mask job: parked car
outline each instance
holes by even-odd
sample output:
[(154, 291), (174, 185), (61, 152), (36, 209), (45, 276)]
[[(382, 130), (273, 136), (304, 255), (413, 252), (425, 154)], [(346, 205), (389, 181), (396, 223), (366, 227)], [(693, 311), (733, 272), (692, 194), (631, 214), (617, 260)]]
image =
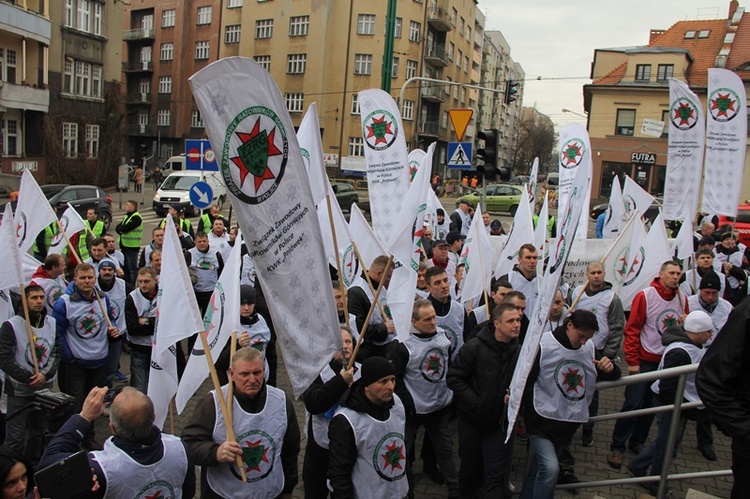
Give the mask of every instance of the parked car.
[[(190, 202), (190, 188), (201, 179), (201, 172), (196, 170), (184, 170), (174, 172), (167, 177), (155, 194), (153, 200), (153, 208), (159, 217), (165, 216), (169, 206), (183, 208), (188, 216), (196, 216), (200, 211)], [(226, 200), (226, 188), (216, 172), (203, 172), (204, 181), (208, 183), (212, 189), (213, 197), (211, 204), (221, 206)]]
[[(663, 197), (657, 197), (650, 207), (646, 210), (645, 215), (646, 220), (650, 223), (655, 220), (663, 203)], [(590, 213), (590, 217), (595, 221), (601, 213), (605, 212), (608, 206), (608, 203), (597, 205), (591, 208)]]
[(353, 203), (359, 203), (359, 196), (357, 191), (353, 185), (348, 183), (341, 183), (337, 182), (331, 184), (333, 191), (342, 210), (349, 211)]
[(719, 216), (719, 224), (718, 228), (726, 224), (730, 224), (734, 223), (734, 232), (738, 234), (740, 242), (750, 247), (750, 205), (746, 204), (738, 205), (738, 210), (736, 220), (731, 217), (723, 216)]
[[(69, 185), (63, 187), (56, 193), (49, 197), (49, 204), (57, 208), (58, 215), (62, 215), (69, 203), (84, 219), (88, 209), (92, 208), (96, 210), (100, 220), (104, 223), (105, 227), (109, 229), (112, 219), (112, 199), (104, 190), (98, 187), (89, 185)], [(43, 193), (45, 186), (42, 186)]]
[[(486, 191), (486, 210), (492, 212), (508, 212), (512, 215), (515, 215), (522, 196), (522, 188), (517, 186), (505, 184), (491, 184), (485, 187)], [(475, 208), (481, 200), (483, 189), (476, 189), (472, 194), (460, 197), (456, 202), (457, 208), (462, 200), (468, 200), (472, 202)]]
[(48, 200), (56, 194), (61, 191), (65, 188), (69, 186), (69, 184), (47, 184), (39, 186), (43, 193)]

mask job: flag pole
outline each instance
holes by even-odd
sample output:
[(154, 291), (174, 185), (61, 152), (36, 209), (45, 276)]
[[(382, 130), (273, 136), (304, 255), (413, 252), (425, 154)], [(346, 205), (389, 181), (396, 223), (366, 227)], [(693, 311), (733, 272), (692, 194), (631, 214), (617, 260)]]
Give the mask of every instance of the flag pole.
[(26, 325), (27, 332), (30, 344), (30, 348), (34, 369), (35, 374), (39, 374), (39, 370), (38, 361), (36, 354), (35, 343), (35, 337), (31, 328), (28, 304), (25, 292), (25, 287), (23, 283), (19, 283), (23, 306)]
[[(373, 301), (365, 320), (363, 328), (360, 334), (347, 367), (347, 369), (351, 369), (365, 335), (376, 304), (379, 302), (379, 298), (383, 285), (384, 278), (380, 283), (374, 294)], [(384, 276), (387, 275), (391, 268), (393, 261), (393, 256), (390, 255), (384, 270)], [(384, 320), (386, 320), (387, 316), (383, 315)]]
[[(199, 333), (207, 362), (209, 367), (211, 377), (227, 431), (227, 440), (236, 441), (235, 433), (232, 425), (232, 421), (229, 415), (227, 407), (227, 401), (223, 395), (211, 352), (206, 336), (207, 332), (203, 331)], [(242, 456), (235, 454), (235, 460), (243, 482), (247, 482)], [(233, 384), (230, 379), (230, 386)], [(233, 400), (228, 402), (233, 404)]]
[[(231, 335), (230, 344), (230, 366), (231, 364), (231, 360), (234, 356), (236, 352), (237, 338), (237, 331), (232, 331)], [(227, 400), (233, 400), (234, 394), (234, 387), (233, 383), (228, 383), (228, 391)], [(233, 422), (233, 403), (227, 405), (228, 415), (229, 420)]]
[(171, 434), (175, 435), (174, 434), (174, 407), (173, 409), (174, 403), (174, 398), (172, 398), (169, 403), (168, 408), (168, 412), (170, 427)]
[[(357, 259), (361, 265), (368, 285), (370, 289), (371, 293), (375, 293), (375, 288), (373, 287), (371, 279), (369, 275), (367, 267), (364, 262), (360, 254), (356, 243), (353, 240), (352, 243)], [(387, 315), (384, 309), (382, 304), (378, 301), (377, 303), (382, 316), (386, 319)]]
[(350, 328), (348, 311), (347, 290), (343, 282), (343, 278), (341, 260), (339, 253), (339, 248), (337, 239), (337, 235), (333, 218), (331, 196), (330, 198), (330, 190), (326, 197), (328, 216), (332, 237), (334, 250), (336, 258), (336, 263), (339, 280), (339, 285), (342, 295), (345, 324), (347, 328)]

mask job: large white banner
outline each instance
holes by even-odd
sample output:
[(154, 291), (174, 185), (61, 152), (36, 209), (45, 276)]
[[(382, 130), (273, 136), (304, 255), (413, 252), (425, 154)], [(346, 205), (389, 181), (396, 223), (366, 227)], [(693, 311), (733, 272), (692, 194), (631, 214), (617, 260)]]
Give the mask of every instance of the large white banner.
[[(592, 161), (590, 141), (588, 133), (584, 126), (573, 122), (561, 128), (559, 132), (559, 141), (560, 147), (558, 156), (559, 164), (558, 213), (563, 213), (571, 193), (574, 180), (581, 165), (588, 171), (592, 171)], [(578, 229), (576, 237), (584, 239), (587, 237), (591, 183), (589, 174), (589, 184), (586, 188), (586, 196), (583, 202), (580, 221), (577, 225)]]
[(623, 201), (625, 209), (626, 218), (629, 218), (634, 211), (639, 216), (643, 216), (650, 207), (654, 201), (654, 197), (645, 190), (636, 182), (628, 176), (626, 176), (623, 188)]
[(460, 257), (460, 263), (464, 264), (464, 278), (461, 292), (460, 301), (465, 303), (482, 296), (485, 290), (489, 294), (492, 275), (491, 259), (492, 259), (489, 236), (482, 222), (481, 205), (476, 208), (472, 223)]
[(611, 192), (607, 209), (604, 227), (602, 232), (604, 239), (615, 239), (624, 226), (627, 220), (626, 212), (623, 200), (623, 196), (618, 176), (614, 176), (611, 188)]
[(265, 292), (295, 397), (299, 397), (329, 362), (341, 343), (338, 320), (320, 228), (303, 159), (291, 119), (280, 91), (271, 77), (261, 66), (248, 58), (231, 57), (212, 63), (191, 77), (189, 81), (210, 139), (217, 153), (217, 160), (249, 252), (256, 265), (257, 276)]
[(724, 69), (712, 68), (708, 70), (708, 94), (706, 128), (706, 145), (703, 199), (701, 210), (706, 213), (736, 217), (743, 175), (747, 138), (747, 105), (745, 88), (742, 80), (735, 72)]
[(15, 212), (15, 222), (18, 245), (20, 253), (25, 253), (33, 245), (38, 234), (52, 223), (57, 221), (57, 217), (32, 174), (28, 170), (24, 170), (21, 179), (19, 190), (18, 201)]
[(669, 78), (670, 94), (668, 152), (663, 208), (663, 215), (666, 220), (692, 220), (697, 210), (702, 174), (705, 137), (705, 116), (699, 99), (689, 88), (687, 84), (674, 78)]
[[(0, 226), (0, 243), (5, 250), (5, 256), (4, 269), (0, 276), (0, 290), (14, 289), (24, 282), (20, 253), (17, 244), (15, 227), (11, 203), (6, 203), (2, 223)], [(7, 318), (0, 316), (3, 321)]]
[(391, 95), (379, 89), (370, 89), (359, 92), (358, 99), (360, 109), (365, 156), (367, 167), (367, 179), (373, 230), (383, 243), (388, 246), (395, 234), (397, 218), (399, 214), (401, 201), (405, 197), (410, 184), (410, 175), (408, 165), (408, 155), (404, 131), (399, 110)]
[(319, 122), (316, 103), (314, 101), (309, 107), (298, 129), (297, 136), (310, 181), (310, 187), (314, 203), (317, 204), (324, 198), (327, 193), (327, 177), (324, 164)]

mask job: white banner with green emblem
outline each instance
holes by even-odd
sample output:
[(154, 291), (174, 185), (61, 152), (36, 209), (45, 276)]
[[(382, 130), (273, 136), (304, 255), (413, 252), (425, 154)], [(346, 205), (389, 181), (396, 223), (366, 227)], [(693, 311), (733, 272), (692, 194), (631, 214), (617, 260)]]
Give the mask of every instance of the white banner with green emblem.
[(669, 130), (668, 139), (668, 152), (663, 207), (663, 215), (666, 220), (692, 220), (697, 209), (702, 175), (705, 138), (705, 117), (699, 98), (689, 89), (688, 84), (670, 77), (670, 106), (667, 126)]
[(705, 168), (702, 211), (714, 215), (724, 215), (736, 218), (743, 176), (747, 137), (747, 107), (745, 87), (740, 77), (732, 71), (712, 67), (708, 72), (708, 96), (706, 125)]
[[(583, 166), (591, 172), (592, 166), (591, 146), (587, 130), (580, 124), (572, 123), (561, 128), (559, 132), (559, 141), (560, 147), (558, 156), (559, 166), (558, 213), (564, 212), (579, 166)], [(591, 185), (589, 175), (589, 184), (586, 190), (586, 197), (583, 203), (580, 222), (578, 226), (577, 238), (585, 239), (587, 235)]]
[[(70, 204), (68, 207), (60, 218), (60, 224), (63, 230), (54, 235), (51, 241), (50, 247), (48, 250), (48, 254), (63, 254), (63, 250), (67, 247), (67, 242), (65, 235), (70, 237), (86, 228), (85, 223), (79, 214)], [(84, 233), (79, 237), (85, 237)]]
[(406, 141), (399, 111), (395, 102), (389, 94), (380, 89), (369, 89), (358, 93), (358, 100), (360, 108), (364, 149), (367, 168), (367, 179), (373, 230), (381, 241), (388, 246), (395, 235), (397, 219), (402, 201), (406, 195), (410, 182)]
[(189, 81), (209, 136), (217, 151), (217, 159), (251, 257), (255, 263), (276, 330), (295, 397), (299, 397), (310, 385), (335, 354), (341, 343), (338, 321), (321, 233), (300, 147), (282, 95), (270, 75), (259, 65), (249, 58), (231, 57), (212, 63), (191, 77)]

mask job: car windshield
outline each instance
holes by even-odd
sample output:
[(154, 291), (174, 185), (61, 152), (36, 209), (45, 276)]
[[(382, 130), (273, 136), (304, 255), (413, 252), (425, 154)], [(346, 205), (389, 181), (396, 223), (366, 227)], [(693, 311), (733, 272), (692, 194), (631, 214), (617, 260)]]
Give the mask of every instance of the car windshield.
[(176, 176), (169, 176), (162, 184), (160, 188), (163, 190), (183, 190), (187, 191), (200, 179), (192, 176)]

